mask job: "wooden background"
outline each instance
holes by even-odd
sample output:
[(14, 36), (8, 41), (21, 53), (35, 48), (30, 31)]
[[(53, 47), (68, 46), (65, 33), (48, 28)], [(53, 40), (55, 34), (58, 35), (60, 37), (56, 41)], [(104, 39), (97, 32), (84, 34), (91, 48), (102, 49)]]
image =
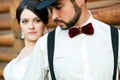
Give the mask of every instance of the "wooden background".
[[(24, 44), (23, 45), (23, 40), (20, 39), (20, 29), (18, 24), (17, 23), (15, 16), (16, 13), (15, 12), (16, 8), (18, 5), (20, 1), (21, 0), (0, 0), (0, 80), (4, 80), (3, 77), (3, 70), (6, 64), (12, 59), (18, 55), (19, 51), (23, 48)], [(113, 25), (118, 28), (120, 29), (120, 0), (88, 0), (87, 4), (89, 11), (90, 9), (92, 13), (95, 18), (100, 20), (108, 24)], [(48, 25), (47, 26), (48, 31), (52, 30), (56, 26), (52, 20), (50, 20)]]

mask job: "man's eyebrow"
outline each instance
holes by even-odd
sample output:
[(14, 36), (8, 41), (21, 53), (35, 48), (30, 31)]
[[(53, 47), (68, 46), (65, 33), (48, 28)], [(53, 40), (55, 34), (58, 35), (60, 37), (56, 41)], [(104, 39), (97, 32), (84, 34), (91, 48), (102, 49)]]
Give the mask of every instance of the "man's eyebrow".
[(55, 6), (60, 4), (62, 3), (56, 2), (54, 3), (50, 6)]

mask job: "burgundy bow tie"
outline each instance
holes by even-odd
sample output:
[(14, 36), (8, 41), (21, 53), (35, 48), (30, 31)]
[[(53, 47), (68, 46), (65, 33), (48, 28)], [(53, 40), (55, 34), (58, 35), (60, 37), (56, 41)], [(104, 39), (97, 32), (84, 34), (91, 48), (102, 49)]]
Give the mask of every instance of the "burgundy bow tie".
[(82, 27), (77, 28), (75, 27), (69, 29), (68, 33), (70, 37), (71, 38), (72, 38), (77, 35), (83, 33), (89, 35), (90, 35), (94, 34), (94, 30), (92, 24), (90, 23)]

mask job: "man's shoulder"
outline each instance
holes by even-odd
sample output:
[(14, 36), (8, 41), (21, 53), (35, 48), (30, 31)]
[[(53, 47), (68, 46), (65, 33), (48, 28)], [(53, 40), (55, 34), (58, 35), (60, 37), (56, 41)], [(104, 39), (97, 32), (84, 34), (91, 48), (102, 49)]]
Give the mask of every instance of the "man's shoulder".
[(41, 44), (46, 43), (47, 39), (47, 37), (48, 33), (45, 34), (37, 40), (37, 43), (43, 43)]

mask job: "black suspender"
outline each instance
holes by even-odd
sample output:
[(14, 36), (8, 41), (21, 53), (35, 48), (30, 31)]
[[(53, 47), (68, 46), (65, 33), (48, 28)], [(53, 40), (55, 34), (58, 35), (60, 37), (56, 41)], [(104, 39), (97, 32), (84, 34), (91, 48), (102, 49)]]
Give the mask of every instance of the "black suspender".
[[(48, 59), (50, 71), (52, 80), (56, 80), (56, 78), (54, 72), (53, 60), (54, 54), (54, 49), (55, 35), (55, 29), (49, 33), (48, 34), (47, 44), (48, 46), (47, 45), (48, 51)], [(118, 61), (118, 46), (119, 48), (118, 43), (119, 43), (118, 40), (119, 42), (118, 38), (119, 40), (118, 35), (118, 30), (114, 27), (111, 26), (111, 37), (113, 50), (114, 58), (114, 67), (113, 80), (116, 80), (117, 67)]]
[(56, 80), (54, 72), (53, 60), (54, 54), (54, 49), (55, 35), (55, 29), (49, 33), (48, 36), (47, 43), (48, 55), (48, 59), (50, 71), (52, 80)]
[(113, 80), (116, 80), (117, 67), (118, 61), (118, 49), (119, 45), (118, 47), (119, 40), (118, 35), (118, 30), (114, 27), (111, 26), (111, 35), (112, 45), (114, 56), (114, 67)]

